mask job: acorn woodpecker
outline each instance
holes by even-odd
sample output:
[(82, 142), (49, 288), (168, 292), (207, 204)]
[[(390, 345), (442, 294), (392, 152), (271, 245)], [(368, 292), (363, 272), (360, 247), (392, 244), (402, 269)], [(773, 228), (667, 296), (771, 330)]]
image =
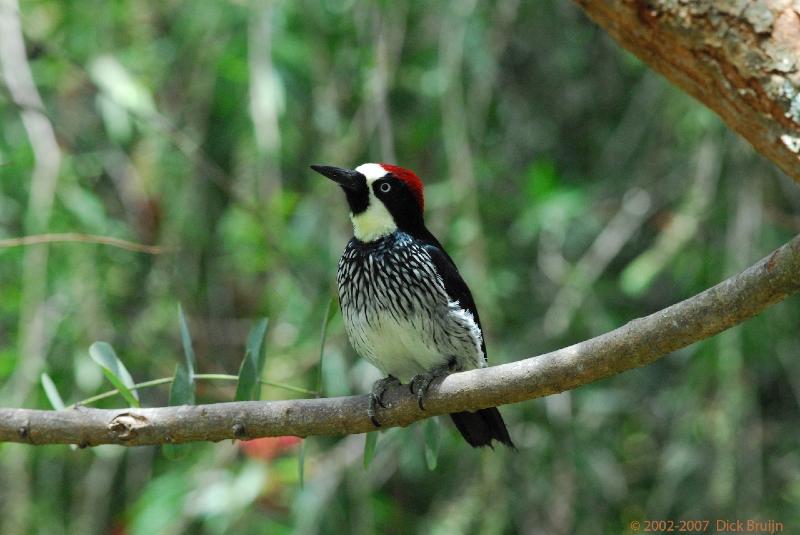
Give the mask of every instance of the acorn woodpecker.
[[(425, 225), (423, 217), (424, 201), (422, 181), (412, 171), (390, 164), (366, 163), (353, 170), (312, 164), (312, 169), (337, 183), (345, 193), (355, 234), (347, 245), (338, 266), (337, 276), (339, 299), (345, 326), (351, 344), (358, 353), (388, 376), (375, 383), (371, 393), (368, 413), (374, 424), (379, 427), (376, 412), (388, 385), (407, 382), (423, 410), (425, 393), (433, 380), (451, 372), (480, 368), (487, 366), (486, 351), (478, 313), (471, 293), (451, 258)], [(473, 412), (458, 412), (450, 415), (461, 434), (472, 447), (491, 446), (493, 439), (514, 448), (498, 408), (488, 408)]]

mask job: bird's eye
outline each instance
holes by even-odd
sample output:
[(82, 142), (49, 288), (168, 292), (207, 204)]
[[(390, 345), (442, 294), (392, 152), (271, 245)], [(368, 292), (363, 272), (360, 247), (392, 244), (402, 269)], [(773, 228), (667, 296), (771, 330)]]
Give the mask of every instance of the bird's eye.
[(380, 185), (380, 191), (384, 193), (388, 193), (391, 189), (391, 185), (387, 182), (385, 182)]

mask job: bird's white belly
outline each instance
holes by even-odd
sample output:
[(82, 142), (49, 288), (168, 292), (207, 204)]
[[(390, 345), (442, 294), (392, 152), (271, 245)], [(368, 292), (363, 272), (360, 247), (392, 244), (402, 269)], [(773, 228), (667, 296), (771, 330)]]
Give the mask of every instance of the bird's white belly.
[[(431, 321), (423, 315), (416, 315), (398, 318), (388, 314), (358, 314), (346, 319), (346, 326), (350, 340), (355, 350), (384, 373), (398, 378), (401, 382), (406, 383), (415, 375), (446, 364), (455, 358), (459, 369), (470, 369), (483, 365), (483, 359), (480, 350), (480, 339), (473, 334), (481, 332), (475, 326), (474, 330), (465, 328), (464, 321), (471, 321), (471, 316), (466, 318), (461, 314), (456, 314), (445, 314), (446, 321)], [(462, 337), (455, 339), (447, 333), (444, 328), (449, 325), (463, 333)]]
[(369, 350), (362, 353), (377, 367), (385, 373), (398, 378), (402, 382), (407, 382), (415, 375), (426, 371), (447, 362), (447, 357), (438, 352), (432, 344), (426, 342), (417, 322), (406, 320), (397, 321), (391, 319), (377, 323), (374, 328), (364, 325), (363, 334), (365, 345)]

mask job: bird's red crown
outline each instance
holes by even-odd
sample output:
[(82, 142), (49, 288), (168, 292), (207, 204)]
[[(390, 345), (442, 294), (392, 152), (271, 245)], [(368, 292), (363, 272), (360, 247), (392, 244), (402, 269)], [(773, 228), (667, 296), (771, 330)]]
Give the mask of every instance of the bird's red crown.
[(421, 180), (413, 171), (391, 164), (382, 163), (380, 164), (387, 172), (391, 173), (404, 183), (409, 188), (419, 204), (420, 210), (424, 210), (424, 186)]

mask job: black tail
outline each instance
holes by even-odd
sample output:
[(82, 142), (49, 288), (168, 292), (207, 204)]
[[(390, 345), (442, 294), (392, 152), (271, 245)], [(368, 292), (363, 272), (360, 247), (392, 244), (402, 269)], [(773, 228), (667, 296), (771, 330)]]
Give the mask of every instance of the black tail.
[(457, 412), (450, 415), (457, 428), (466, 441), (473, 447), (492, 446), (492, 438), (512, 449), (516, 450), (498, 408), (488, 408), (473, 412)]

